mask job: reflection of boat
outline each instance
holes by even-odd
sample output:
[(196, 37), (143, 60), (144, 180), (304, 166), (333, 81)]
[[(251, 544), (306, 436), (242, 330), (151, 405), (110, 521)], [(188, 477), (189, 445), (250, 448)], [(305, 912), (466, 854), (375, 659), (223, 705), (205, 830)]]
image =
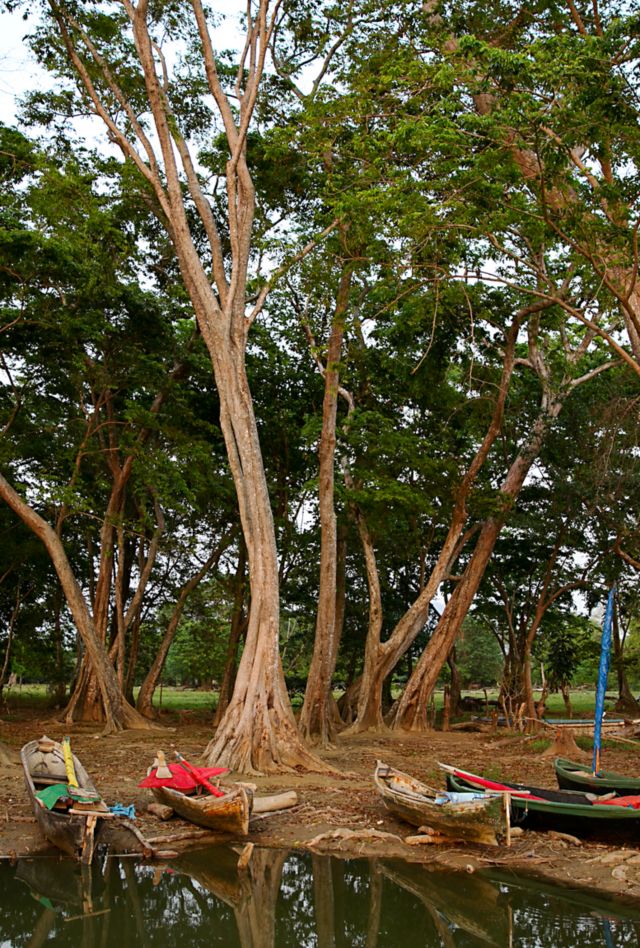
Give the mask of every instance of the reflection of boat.
[[(591, 795), (574, 791), (562, 790), (552, 790), (515, 783), (494, 781), (444, 764), (439, 765), (447, 773), (447, 784), (453, 791), (475, 790), (480, 791), (508, 793), (510, 798), (512, 821), (528, 827), (569, 832), (580, 836), (599, 835), (640, 835), (640, 810), (629, 806), (620, 805), (621, 798), (605, 799), (590, 799)], [(640, 797), (635, 798), (640, 805)]]
[[(81, 858), (84, 863), (92, 862), (95, 841), (102, 828), (102, 817), (111, 815), (99, 795), (91, 778), (76, 756), (70, 754), (79, 788), (75, 794), (72, 787), (67, 787), (68, 793), (73, 795), (62, 799), (50, 809), (38, 795), (46, 788), (67, 784), (68, 779), (62, 745), (47, 738), (27, 743), (21, 750), (21, 757), (27, 790), (32, 804), (37, 822), (44, 836), (54, 845), (73, 858)], [(79, 802), (73, 797), (82, 798), (82, 793), (90, 802)]]
[(223, 902), (234, 908), (243, 906), (251, 895), (251, 882), (249, 873), (238, 871), (238, 853), (228, 847), (217, 847), (185, 852), (171, 863), (171, 870), (192, 878)]
[(595, 774), (583, 764), (572, 762), (563, 758), (556, 758), (554, 766), (559, 787), (569, 790), (577, 790), (601, 795), (613, 792), (621, 796), (640, 794), (640, 778), (624, 776), (611, 771), (601, 770)]
[(514, 906), (520, 901), (532, 904), (539, 896), (548, 904), (552, 901), (564, 902), (568, 911), (573, 912), (577, 909), (583, 910), (586, 916), (596, 916), (600, 914), (612, 918), (628, 920), (638, 925), (640, 921), (640, 906), (631, 902), (620, 902), (605, 894), (601, 895), (594, 888), (584, 889), (567, 888), (554, 882), (549, 882), (529, 876), (517, 876), (510, 870), (499, 867), (489, 867), (482, 873), (485, 879), (502, 887), (504, 897)]
[(448, 927), (452, 926), (463, 931), (487, 945), (501, 948), (509, 944), (509, 922), (507, 909), (496, 886), (475, 874), (446, 873), (439, 869), (431, 869), (426, 865), (413, 865), (399, 861), (379, 863), (381, 873), (392, 882), (419, 898), (435, 918), (435, 914), (444, 919)]
[(80, 907), (86, 905), (89, 896), (97, 897), (104, 889), (101, 868), (95, 860), (91, 867), (81, 867), (77, 861), (44, 859), (20, 859), (17, 864), (15, 878), (26, 884), (34, 896), (45, 905)]
[(465, 788), (460, 795), (451, 796), (445, 792), (432, 789), (414, 778), (378, 761), (374, 775), (374, 781), (386, 807), (395, 815), (415, 826), (426, 826), (451, 837), (477, 843), (497, 845), (499, 838), (506, 835), (506, 817), (504, 801), (501, 796), (479, 796)]
[(172, 808), (180, 817), (198, 825), (222, 833), (243, 836), (248, 834), (252, 795), (245, 787), (237, 787), (219, 797), (207, 793), (196, 796), (190, 796), (169, 787), (153, 787), (152, 791), (157, 801)]

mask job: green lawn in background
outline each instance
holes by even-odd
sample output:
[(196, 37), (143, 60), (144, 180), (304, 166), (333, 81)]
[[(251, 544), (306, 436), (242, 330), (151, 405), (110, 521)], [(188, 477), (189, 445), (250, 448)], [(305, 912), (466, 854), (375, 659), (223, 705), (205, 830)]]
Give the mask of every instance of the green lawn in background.
[[(209, 713), (215, 709), (218, 695), (216, 691), (206, 691), (168, 686), (163, 686), (162, 693), (158, 687), (154, 697), (154, 706), (170, 712), (176, 712), (182, 710), (191, 710)], [(51, 707), (51, 694), (45, 684), (23, 684), (3, 693), (8, 707), (2, 710), (2, 715), (10, 720), (11, 711)], [(574, 718), (593, 716), (595, 707), (595, 693), (581, 689), (570, 692)], [(547, 716), (565, 718), (564, 703), (560, 694), (551, 694), (547, 700)], [(443, 704), (443, 693), (440, 689), (435, 695), (436, 708), (441, 711)], [(469, 695), (484, 701), (484, 691), (464, 691), (462, 695)], [(610, 715), (615, 716), (613, 709), (615, 694), (608, 697), (606, 706)], [(497, 690), (488, 691), (488, 698), (495, 701), (498, 696)], [(302, 702), (302, 696), (294, 696), (294, 706), (299, 706)], [(334, 696), (339, 699), (341, 692), (336, 691)]]

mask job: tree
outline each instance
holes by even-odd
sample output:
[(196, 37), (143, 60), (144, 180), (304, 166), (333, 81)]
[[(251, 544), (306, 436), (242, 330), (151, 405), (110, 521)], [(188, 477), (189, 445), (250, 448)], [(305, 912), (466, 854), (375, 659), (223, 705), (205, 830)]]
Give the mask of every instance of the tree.
[[(247, 635), (232, 699), (206, 755), (243, 772), (302, 764), (319, 766), (301, 744), (287, 697), (278, 649), (279, 621), (278, 568), (273, 520), (245, 360), (249, 328), (263, 307), (271, 284), (263, 282), (253, 306), (248, 306), (254, 288), (248, 286), (257, 195), (248, 159), (248, 133), (258, 105), (266, 58), (279, 8), (264, 0), (249, 8), (246, 23), (246, 44), (234, 71), (215, 50), (206, 11), (199, 0), (192, 1), (188, 17), (175, 15), (173, 7), (160, 8), (125, 0), (125, 5), (84, 3), (74, 9), (54, 4), (43, 12), (46, 24), (36, 46), (50, 67), (77, 83), (81, 111), (99, 116), (128, 166), (139, 175), (140, 183), (171, 239), (187, 293), (211, 359), (220, 402), (220, 420), (236, 490), (247, 551), (251, 596)], [(196, 150), (199, 136), (217, 137), (220, 122), (227, 161), (212, 170), (212, 179), (224, 185), (226, 201), (214, 202)], [(174, 70), (163, 52), (163, 42), (182, 44)]]

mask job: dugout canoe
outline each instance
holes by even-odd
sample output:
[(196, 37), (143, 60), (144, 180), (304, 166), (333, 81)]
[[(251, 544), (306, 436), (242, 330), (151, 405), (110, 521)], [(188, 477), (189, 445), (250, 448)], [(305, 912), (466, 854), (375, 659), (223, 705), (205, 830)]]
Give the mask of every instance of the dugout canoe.
[(374, 773), (374, 782), (385, 806), (394, 815), (416, 827), (427, 826), (438, 832), (459, 840), (496, 846), (507, 835), (507, 816), (503, 799), (500, 795), (480, 797), (466, 789), (452, 797), (445, 792), (431, 788), (409, 775), (378, 761)]
[(206, 793), (195, 795), (189, 795), (168, 787), (153, 787), (152, 791), (156, 801), (172, 808), (178, 816), (195, 824), (219, 833), (235, 836), (244, 836), (248, 835), (252, 803), (252, 794), (246, 787), (232, 788), (221, 797)]
[(554, 765), (558, 786), (563, 789), (580, 791), (600, 795), (608, 794), (613, 792), (619, 796), (640, 795), (640, 777), (628, 777), (611, 771), (601, 770), (594, 774), (586, 764), (577, 763), (563, 758), (556, 758)]
[(105, 816), (111, 817), (107, 807), (101, 800), (93, 781), (77, 757), (72, 755), (76, 778), (81, 789), (87, 791), (87, 796), (96, 797), (96, 804), (80, 804), (70, 801), (61, 803), (49, 810), (37, 796), (38, 791), (48, 786), (67, 782), (62, 745), (45, 737), (27, 743), (20, 752), (26, 787), (38, 825), (45, 838), (64, 853), (87, 864), (93, 860), (94, 847), (101, 833)]
[[(577, 735), (584, 736), (593, 736), (596, 723), (595, 719), (565, 718), (544, 718), (539, 721), (545, 727), (555, 730), (570, 730)], [(623, 717), (604, 717), (601, 723), (601, 730), (603, 734), (612, 734), (624, 728), (627, 722)]]
[(612, 794), (611, 799), (599, 798), (593, 794), (567, 790), (551, 790), (508, 781), (496, 781), (441, 763), (440, 767), (445, 771), (447, 786), (453, 791), (475, 790), (479, 791), (508, 793), (510, 797), (511, 824), (534, 829), (559, 831), (582, 837), (640, 839), (640, 808), (640, 797), (616, 797)]

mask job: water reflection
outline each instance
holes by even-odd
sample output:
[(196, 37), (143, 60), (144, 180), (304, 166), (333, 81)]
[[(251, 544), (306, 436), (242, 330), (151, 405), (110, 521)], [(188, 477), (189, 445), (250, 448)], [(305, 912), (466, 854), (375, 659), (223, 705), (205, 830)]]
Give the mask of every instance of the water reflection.
[(237, 871), (238, 854), (230, 848), (190, 852), (164, 866), (143, 865), (128, 859), (108, 858), (84, 868), (66, 861), (20, 861), (16, 867), (0, 866), (0, 946), (38, 948), (46, 944), (104, 948), (139, 945), (145, 948), (220, 946), (247, 948), (283, 948), (303, 946), (322, 948), (417, 946), (527, 948), (598, 945), (613, 948), (640, 944), (640, 910), (496, 873), (489, 876), (442, 873), (429, 868), (379, 860), (346, 861), (268, 850), (255, 850), (247, 871)]

